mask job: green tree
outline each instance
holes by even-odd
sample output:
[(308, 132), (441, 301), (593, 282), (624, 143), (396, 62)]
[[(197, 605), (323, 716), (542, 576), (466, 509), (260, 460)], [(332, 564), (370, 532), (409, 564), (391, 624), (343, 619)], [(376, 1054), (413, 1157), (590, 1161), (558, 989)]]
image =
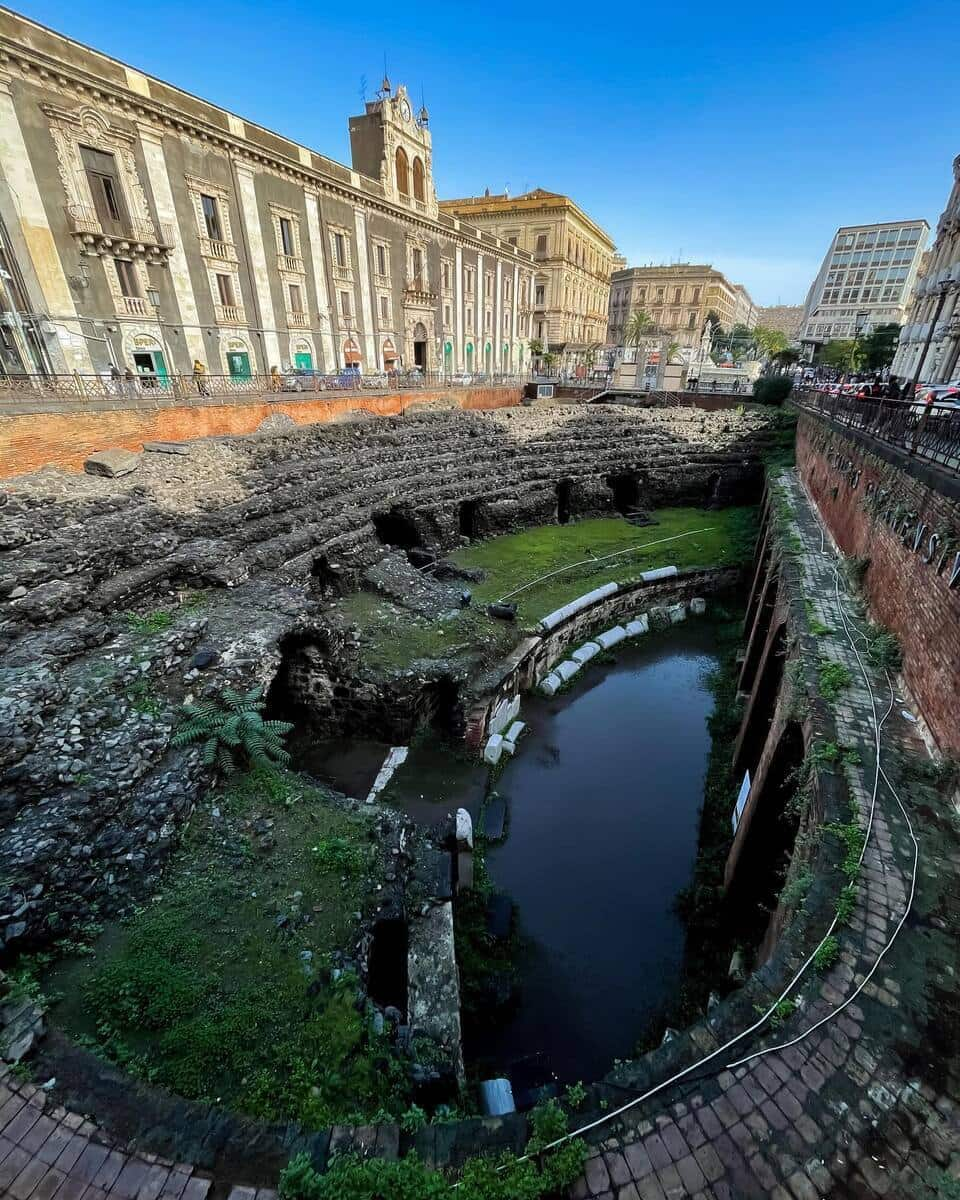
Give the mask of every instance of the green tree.
[(766, 359), (771, 359), (789, 347), (789, 338), (780, 330), (769, 327), (757, 325), (752, 332), (753, 339), (761, 356)]
[(819, 361), (825, 365), (837, 368), (844, 373), (848, 373), (858, 370), (864, 361), (864, 347), (863, 342), (857, 339), (833, 339), (821, 348), (819, 355)]
[(529, 349), (532, 356), (537, 357), (543, 354), (544, 348), (542, 340), (538, 338), (532, 338), (529, 343)]
[(864, 366), (869, 370), (879, 371), (890, 365), (896, 352), (901, 326), (896, 323), (880, 324), (861, 340), (864, 354)]
[(644, 340), (654, 332), (656, 327), (653, 319), (645, 309), (635, 309), (628, 320), (624, 334), (626, 344), (639, 348)]

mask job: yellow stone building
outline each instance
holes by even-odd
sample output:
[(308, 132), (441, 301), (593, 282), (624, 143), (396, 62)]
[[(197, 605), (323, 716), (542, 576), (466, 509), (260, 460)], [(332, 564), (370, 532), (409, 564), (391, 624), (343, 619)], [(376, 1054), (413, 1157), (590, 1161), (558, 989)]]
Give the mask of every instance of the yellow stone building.
[(758, 322), (758, 309), (743, 285), (732, 282), (709, 264), (676, 263), (667, 265), (636, 267), (616, 271), (612, 276), (607, 337), (611, 345), (621, 345), (632, 313), (638, 309), (646, 311), (659, 328), (669, 333), (681, 347), (693, 348), (699, 346), (707, 316), (713, 311), (717, 316), (725, 331), (740, 323), (752, 329)]
[(613, 240), (570, 197), (539, 189), (513, 197), (503, 194), (440, 201), (440, 211), (469, 221), (472, 225), (534, 255), (535, 270), (530, 308), (530, 337), (557, 356), (558, 366), (569, 368), (586, 363), (605, 340), (611, 276), (615, 266), (616, 250)]

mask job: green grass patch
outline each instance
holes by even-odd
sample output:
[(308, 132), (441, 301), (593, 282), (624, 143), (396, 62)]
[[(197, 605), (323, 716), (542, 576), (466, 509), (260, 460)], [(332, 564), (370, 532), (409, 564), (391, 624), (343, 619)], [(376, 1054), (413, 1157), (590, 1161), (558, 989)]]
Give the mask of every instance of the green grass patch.
[(131, 632), (140, 635), (152, 635), (170, 628), (173, 624), (174, 619), (173, 614), (166, 610), (159, 609), (143, 615), (132, 612), (125, 613), (126, 622)]
[[(757, 508), (743, 505), (714, 511), (687, 507), (657, 509), (653, 514), (658, 524), (640, 528), (619, 519), (588, 519), (565, 525), (549, 525), (498, 537), (462, 549), (452, 556), (457, 565), (485, 570), (487, 578), (473, 586), (474, 603), (486, 604), (543, 575), (575, 563), (584, 563), (527, 589), (511, 599), (518, 604), (518, 619), (527, 626), (583, 593), (610, 581), (630, 582), (651, 568), (674, 565), (681, 569), (715, 566), (743, 565), (752, 561), (757, 533)], [(637, 551), (598, 563), (593, 559), (631, 548)], [(678, 540), (642, 549), (648, 544), (679, 536)]]
[(843, 689), (849, 686), (852, 678), (849, 670), (844, 664), (833, 661), (823, 661), (820, 666), (818, 676), (820, 693), (823, 698), (830, 701), (836, 700)]
[(366, 821), (334, 806), (323, 790), (288, 772), (259, 773), (239, 778), (196, 813), (164, 881), (163, 893), (128, 920), (105, 931), (94, 960), (69, 960), (51, 973), (65, 997), (55, 1014), (71, 1034), (84, 1035), (99, 1052), (138, 1075), (203, 1103), (217, 1103), (270, 1121), (301, 1120), (314, 1126), (387, 1112), (398, 1116), (408, 1105), (404, 1073), (389, 1046), (373, 1035), (365, 1014), (355, 1011), (356, 981), (347, 973), (335, 982), (327, 966), (333, 949), (351, 950), (359, 933), (355, 913), (364, 910), (379, 872)]
[(812, 963), (814, 970), (821, 973), (829, 969), (837, 960), (839, 956), (839, 940), (833, 935), (826, 937), (818, 948), (813, 957)]

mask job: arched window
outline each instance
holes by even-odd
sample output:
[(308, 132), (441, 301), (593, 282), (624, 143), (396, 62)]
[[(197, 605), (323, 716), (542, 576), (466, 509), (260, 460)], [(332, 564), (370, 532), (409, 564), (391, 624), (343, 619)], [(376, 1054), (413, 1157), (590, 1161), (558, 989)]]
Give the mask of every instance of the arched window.
[(425, 178), (424, 169), (422, 161), (419, 157), (415, 157), (413, 161), (413, 194), (415, 199), (422, 202), (425, 202), (425, 186), (424, 182)]
[(396, 179), (398, 191), (402, 194), (409, 195), (409, 175), (408, 158), (403, 147), (398, 147), (396, 154)]

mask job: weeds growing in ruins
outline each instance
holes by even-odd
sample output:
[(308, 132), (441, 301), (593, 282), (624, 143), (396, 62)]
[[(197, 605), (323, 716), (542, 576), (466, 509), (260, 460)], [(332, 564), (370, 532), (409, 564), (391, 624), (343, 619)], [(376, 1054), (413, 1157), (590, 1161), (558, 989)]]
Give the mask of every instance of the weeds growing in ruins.
[(143, 615), (132, 612), (125, 613), (126, 622), (130, 631), (135, 634), (146, 636), (153, 635), (170, 628), (173, 624), (174, 619), (173, 614), (166, 610), (158, 609)]
[(823, 973), (833, 966), (839, 956), (839, 942), (836, 936), (831, 935), (824, 939), (815, 953), (812, 961), (813, 969), (819, 973)]
[(843, 925), (847, 924), (855, 908), (858, 889), (854, 881), (844, 886), (839, 895), (836, 906), (836, 915), (838, 924)]
[(183, 706), (182, 714), (186, 718), (172, 739), (172, 745), (182, 746), (203, 741), (203, 763), (206, 767), (215, 765), (226, 775), (232, 775), (241, 767), (260, 769), (289, 764), (290, 757), (282, 741), (294, 726), (288, 722), (262, 719), (265, 706), (262, 689), (254, 689), (242, 695), (227, 687), (220, 698), (202, 699)]
[(315, 863), (321, 871), (338, 873), (344, 876), (355, 876), (363, 874), (370, 864), (370, 855), (366, 849), (343, 837), (333, 836), (319, 840), (311, 849)]
[(830, 660), (822, 661), (818, 673), (818, 678), (820, 694), (825, 700), (832, 701), (836, 700), (840, 694), (853, 681), (849, 670), (844, 664)]

